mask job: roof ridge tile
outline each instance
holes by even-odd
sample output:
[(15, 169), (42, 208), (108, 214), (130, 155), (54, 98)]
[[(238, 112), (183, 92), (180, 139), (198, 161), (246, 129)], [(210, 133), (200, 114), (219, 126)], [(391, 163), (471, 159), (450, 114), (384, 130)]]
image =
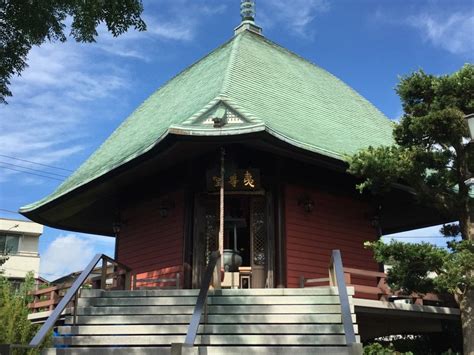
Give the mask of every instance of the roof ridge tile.
[(242, 33), (237, 35), (230, 41), (234, 41), (232, 43), (232, 48), (230, 52), (228, 63), (227, 67), (225, 71), (224, 78), (221, 91), (222, 94), (227, 94), (228, 89), (230, 82), (230, 75), (232, 68), (234, 64), (240, 42), (243, 34)]

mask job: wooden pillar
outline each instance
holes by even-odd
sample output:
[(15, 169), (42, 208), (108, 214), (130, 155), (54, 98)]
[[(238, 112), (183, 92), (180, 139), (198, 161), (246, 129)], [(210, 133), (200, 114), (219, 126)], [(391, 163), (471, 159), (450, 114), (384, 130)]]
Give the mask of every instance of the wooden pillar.
[(266, 287), (271, 288), (275, 288), (275, 220), (274, 216), (275, 212), (274, 207), (274, 201), (272, 192), (267, 192), (265, 197), (266, 229), (266, 241), (265, 245), (266, 249), (266, 277), (267, 281), (266, 283)]
[[(193, 246), (193, 233), (194, 203), (194, 194), (195, 188), (192, 179), (188, 178), (185, 186), (184, 199), (184, 228), (183, 259), (183, 288), (192, 288)], [(190, 161), (187, 168), (188, 177), (193, 176), (193, 171), (194, 165), (192, 161)]]
[[(219, 251), (221, 256), (223, 256), (224, 244), (224, 197), (225, 173), (225, 169), (224, 167), (225, 161), (225, 149), (221, 147), (221, 159), (220, 164), (221, 162), (220, 171), (220, 193), (219, 198), (220, 196), (219, 213), (219, 230), (218, 245)], [(224, 270), (224, 257), (220, 257), (221, 263), (219, 267)]]
[(285, 243), (284, 236), (285, 232), (284, 215), (284, 186), (281, 175), (282, 167), (282, 162), (278, 159), (276, 159), (276, 192), (275, 196), (276, 206), (276, 253), (277, 251), (276, 259), (277, 281), (277, 287), (282, 288), (286, 287), (286, 274), (285, 251)]

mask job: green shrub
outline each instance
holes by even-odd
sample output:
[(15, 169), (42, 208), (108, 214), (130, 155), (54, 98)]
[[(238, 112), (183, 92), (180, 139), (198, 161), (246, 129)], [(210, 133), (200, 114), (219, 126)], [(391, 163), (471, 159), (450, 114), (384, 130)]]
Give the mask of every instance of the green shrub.
[[(32, 302), (33, 298), (28, 293), (34, 289), (34, 280), (32, 272), (28, 274), (18, 290), (4, 277), (0, 276), (0, 344), (18, 344), (27, 345), (39, 329), (39, 325), (32, 324), (27, 318), (28, 314), (28, 303)], [(41, 349), (50, 345), (52, 336), (51, 333), (39, 349), (14, 349), (13, 354), (39, 354)]]
[(401, 353), (396, 351), (392, 343), (387, 346), (385, 346), (379, 343), (371, 343), (373, 344), (366, 345), (363, 349), (363, 354), (366, 355), (395, 355), (393, 354), (400, 355), (415, 355), (411, 352), (407, 352)]

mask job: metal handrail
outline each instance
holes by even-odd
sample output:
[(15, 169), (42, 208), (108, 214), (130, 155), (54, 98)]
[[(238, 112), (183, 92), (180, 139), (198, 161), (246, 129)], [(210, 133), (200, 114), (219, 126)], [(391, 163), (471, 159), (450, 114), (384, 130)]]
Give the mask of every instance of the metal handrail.
[[(39, 346), (42, 342), (50, 330), (54, 325), (66, 307), (77, 294), (79, 290), (100, 260), (103, 260), (103, 265), (107, 262), (114, 263), (124, 268), (128, 273), (131, 269), (126, 266), (103, 254), (97, 254), (86, 267), (74, 282), (59, 303), (52, 313), (33, 338), (28, 346), (34, 348)], [(101, 285), (101, 287), (105, 287), (106, 272), (103, 267)]]
[(219, 251), (215, 251), (211, 253), (208, 265), (203, 279), (201, 285), (198, 297), (188, 329), (184, 344), (186, 347), (190, 347), (194, 346), (194, 344), (199, 326), (202, 314), (206, 304), (209, 288), (214, 270), (221, 256)]
[(340, 250), (333, 250), (330, 263), (330, 275), (331, 285), (337, 285), (339, 297), (341, 308), (341, 314), (344, 330), (346, 342), (347, 347), (357, 343), (354, 328), (347, 289), (344, 275), (344, 271), (341, 254)]

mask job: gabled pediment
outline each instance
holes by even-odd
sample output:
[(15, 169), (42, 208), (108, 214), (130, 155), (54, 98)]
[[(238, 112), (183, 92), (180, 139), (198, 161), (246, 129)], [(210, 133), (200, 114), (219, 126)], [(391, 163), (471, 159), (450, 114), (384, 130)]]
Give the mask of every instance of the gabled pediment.
[(255, 124), (254, 120), (250, 120), (233, 108), (227, 103), (222, 100), (219, 100), (215, 103), (211, 103), (212, 107), (205, 109), (184, 122), (183, 126), (191, 125), (194, 126), (201, 126), (205, 127), (210, 126), (218, 128), (223, 128), (227, 126), (243, 125), (248, 124)]
[(231, 125), (249, 123), (244, 118), (223, 102), (219, 102), (219, 103), (206, 113), (197, 120), (196, 120), (195, 124), (206, 125), (211, 125), (217, 127), (223, 127), (227, 125)]
[(218, 98), (212, 101), (200, 111), (185, 121), (181, 124), (170, 126), (170, 132), (176, 134), (195, 134), (214, 135), (229, 134), (224, 131), (232, 131), (232, 134), (242, 134), (250, 131), (259, 130), (264, 128), (263, 122), (257, 119), (248, 117), (226, 100)]

